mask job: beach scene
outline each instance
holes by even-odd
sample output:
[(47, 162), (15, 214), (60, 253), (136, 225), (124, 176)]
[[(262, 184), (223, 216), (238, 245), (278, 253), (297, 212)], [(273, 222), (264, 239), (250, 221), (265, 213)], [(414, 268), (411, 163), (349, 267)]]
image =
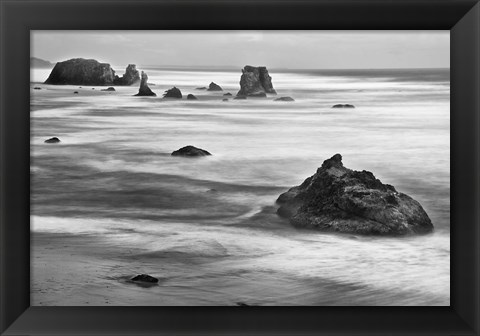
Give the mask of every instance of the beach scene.
[[(450, 82), (448, 33), (362, 33), (314, 32), (284, 33), (254, 32), (63, 32), (35, 31), (32, 36), (30, 95), (31, 111), (31, 306), (450, 306)], [(161, 50), (160, 58), (142, 58), (145, 48), (141, 52), (112, 51), (112, 44), (124, 45), (127, 40), (148, 41), (152, 50)], [(378, 62), (364, 54), (361, 43), (346, 43), (361, 40), (387, 49)], [(327, 42), (334, 36), (349, 53), (320, 55)], [(290, 59), (277, 44), (278, 36), (299, 46)], [(59, 33), (72, 38), (62, 55), (54, 47)], [(181, 37), (198, 43), (181, 43), (162, 49), (164, 40)], [(395, 53), (395, 47), (402, 49), (411, 42), (412, 54)], [(229, 44), (242, 40), (242, 52)], [(193, 52), (201, 44), (203, 57)]]

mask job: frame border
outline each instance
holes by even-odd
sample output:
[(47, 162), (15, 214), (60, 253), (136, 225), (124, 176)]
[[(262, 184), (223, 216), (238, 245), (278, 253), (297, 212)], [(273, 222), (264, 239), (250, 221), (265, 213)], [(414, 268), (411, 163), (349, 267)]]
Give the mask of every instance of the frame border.
[[(0, 149), (0, 335), (298, 335), (383, 334), (396, 335), (479, 335), (480, 315), (479, 276), (480, 106), (480, 5), (477, 0), (263, 0), (259, 1), (247, 0), (136, 0), (0, 0), (1, 35), (0, 40)], [(29, 85), (30, 29), (97, 29), (101, 30), (132, 29), (260, 29), (307, 30), (311, 29), (354, 30), (387, 29), (444, 29), (451, 31), (451, 246), (451, 307), (183, 307), (30, 307), (30, 152)]]

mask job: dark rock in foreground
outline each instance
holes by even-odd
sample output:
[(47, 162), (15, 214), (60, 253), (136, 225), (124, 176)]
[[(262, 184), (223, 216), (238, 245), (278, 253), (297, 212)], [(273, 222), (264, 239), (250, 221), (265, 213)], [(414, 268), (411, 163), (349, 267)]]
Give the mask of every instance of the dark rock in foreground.
[(116, 91), (114, 87), (109, 87), (107, 89), (103, 89), (100, 91)]
[(260, 94), (276, 94), (276, 92), (273, 87), (270, 76), (266, 67), (255, 67), (246, 65), (242, 71), (242, 75), (240, 80), (240, 84), (241, 88), (237, 95), (238, 96), (257, 96)]
[(389, 235), (394, 236), (412, 234), (421, 234), (430, 232), (434, 229), (431, 221), (421, 205), (409, 196), (396, 191), (392, 185), (384, 184), (368, 171), (356, 171), (343, 167), (342, 158), (339, 153), (324, 162), (314, 175), (308, 178), (299, 186), (293, 187), (278, 198), (277, 203), (281, 205), (277, 212), (280, 216), (289, 218), (291, 224), (297, 227), (317, 229), (323, 231), (370, 235)]
[(129, 64), (126, 69), (125, 73), (121, 78), (117, 76), (114, 77), (113, 84), (116, 85), (120, 85), (129, 86), (139, 82), (141, 79), (139, 72), (136, 68), (136, 64)]
[(62, 85), (131, 85), (139, 81), (140, 77), (135, 65), (131, 64), (126, 68), (126, 72), (121, 78), (115, 75), (115, 72), (108, 63), (101, 63), (93, 59), (76, 58), (65, 61), (56, 63), (45, 83), (45, 84)]
[(173, 87), (172, 89), (166, 90), (164, 95), (162, 96), (165, 98), (175, 98), (180, 99), (182, 98), (182, 94), (179, 88)]
[(147, 81), (148, 83), (148, 78), (147, 74), (142, 71), (141, 76), (141, 80), (140, 84), (139, 91), (135, 96), (156, 96), (156, 95), (148, 86)]
[(44, 143), (59, 143), (60, 141), (61, 140), (56, 137), (52, 137), (52, 138), (45, 140)]
[(293, 98), (289, 97), (282, 97), (274, 99), (274, 101), (296, 101)]
[(333, 106), (331, 107), (333, 108), (355, 108), (355, 106), (350, 104), (337, 104)]
[(187, 100), (198, 100), (198, 98), (192, 94), (188, 94), (187, 96)]
[(212, 81), (209, 85), (208, 91), (223, 91), (223, 90), (220, 86), (213, 82)]
[(180, 149), (175, 151), (170, 155), (175, 156), (193, 157), (204, 156), (208, 156), (212, 154), (207, 151), (190, 145), (188, 146), (183, 147)]
[(150, 283), (158, 283), (159, 280), (156, 278), (146, 274), (141, 274), (136, 276), (131, 279), (133, 281), (145, 282)]

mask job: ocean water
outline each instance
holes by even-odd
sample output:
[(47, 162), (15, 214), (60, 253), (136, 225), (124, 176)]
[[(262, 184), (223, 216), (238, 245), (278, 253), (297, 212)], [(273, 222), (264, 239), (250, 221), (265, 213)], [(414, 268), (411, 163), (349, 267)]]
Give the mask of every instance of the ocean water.
[[(133, 251), (130, 256), (98, 278), (98, 286), (111, 282), (130, 288), (124, 280), (139, 270), (161, 278), (160, 285), (153, 288), (136, 288), (136, 293), (148, 290), (149, 304), (168, 305), (227, 305), (239, 302), (262, 305), (450, 305), (450, 148), (449, 71), (444, 69), (388, 70), (269, 70), (279, 96), (292, 96), (295, 102), (275, 102), (272, 98), (222, 101), (223, 93), (239, 91), (240, 70), (173, 69), (145, 68), (157, 97), (134, 97), (138, 87), (117, 87), (115, 93), (101, 92), (101, 87), (55, 86), (38, 84), (43, 90), (31, 90), (31, 149), (32, 197), (31, 229), (35, 233), (91, 237), (100, 249), (103, 244)], [(323, 161), (337, 153), (342, 154), (344, 166), (352, 169), (372, 171), (376, 177), (418, 200), (426, 210), (435, 227), (434, 233), (419, 237), (389, 238), (334, 234), (292, 228), (288, 222), (276, 215), (275, 199), (283, 192), (314, 174)], [(193, 145), (208, 150), (213, 156), (194, 159), (171, 157), (171, 152), (186, 145)], [(175, 85), (185, 94), (194, 93), (200, 100), (162, 100), (161, 93)], [(32, 304), (41, 304), (47, 294), (36, 290), (34, 273), (32, 279)], [(41, 82), (48, 77), (49, 70), (33, 69), (31, 82)], [(223, 87), (223, 92), (195, 90), (213, 81)], [(331, 109), (337, 103), (354, 104), (356, 109)], [(44, 140), (54, 136), (61, 138), (60, 144), (45, 144)], [(144, 305), (140, 295), (127, 304)], [(55, 305), (64, 304), (60, 295)]]

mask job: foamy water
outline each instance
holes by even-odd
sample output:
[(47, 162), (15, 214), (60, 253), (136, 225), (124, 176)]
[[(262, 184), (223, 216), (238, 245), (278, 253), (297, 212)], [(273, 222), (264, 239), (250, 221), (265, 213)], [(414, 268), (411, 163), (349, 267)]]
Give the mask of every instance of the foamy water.
[[(390, 72), (386, 74), (365, 71), (363, 75), (321, 74), (314, 72), (271, 72), (273, 84), (280, 96), (292, 96), (296, 102), (275, 102), (270, 99), (257, 99), (220, 101), (226, 91), (236, 95), (241, 71), (183, 71), (146, 69), (152, 89), (159, 97), (133, 97), (138, 87), (119, 87), (111, 94), (86, 87), (38, 85), (44, 90), (32, 91), (32, 231), (39, 232), (98, 236), (104, 244), (142, 250), (142, 255), (147, 255), (149, 271), (155, 273), (157, 262), (167, 280), (149, 293), (170, 299), (157, 304), (227, 304), (239, 298), (252, 300), (256, 304), (449, 305), (450, 248), (449, 237), (450, 215), (449, 83), (448, 72), (436, 71), (441, 75), (433, 80), (422, 80), (424, 72)], [(275, 214), (275, 201), (279, 194), (313, 174), (323, 161), (336, 153), (341, 153), (346, 167), (358, 170), (370, 170), (382, 181), (411, 196), (422, 204), (435, 226), (435, 234), (404, 239), (335, 235), (295, 229)], [(214, 156), (191, 160), (169, 156), (171, 152), (187, 144), (208, 150)], [(160, 99), (162, 93), (173, 86), (180, 88), (185, 96), (190, 92), (199, 97), (199, 101), (168, 101)], [(224, 92), (214, 93), (194, 89), (207, 85), (212, 81), (222, 86)], [(357, 108), (344, 110), (330, 109), (336, 103), (353, 103)], [(62, 142), (56, 145), (44, 144), (44, 139), (58, 136)], [(40, 81), (45, 71), (32, 71), (32, 79)], [(36, 292), (32, 295), (33, 302), (41, 302), (43, 294)], [(142, 266), (142, 258), (137, 258), (131, 268)], [(127, 269), (118, 268), (118, 276), (127, 275)], [(178, 262), (190, 265), (179, 271)]]

